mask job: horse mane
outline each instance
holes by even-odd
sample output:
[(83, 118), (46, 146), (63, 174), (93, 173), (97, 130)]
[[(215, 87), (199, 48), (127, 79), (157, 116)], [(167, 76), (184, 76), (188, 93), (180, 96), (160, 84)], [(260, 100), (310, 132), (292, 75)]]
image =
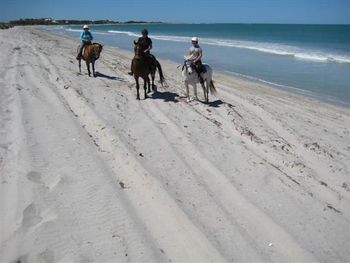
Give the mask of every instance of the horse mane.
[[(141, 59), (145, 58), (145, 54), (144, 54), (143, 50), (139, 44), (139, 43), (134, 40), (134, 42), (133, 40), (135, 46), (134, 47), (134, 59)], [(141, 54), (137, 54), (137, 48), (141, 50), (141, 51), (138, 52)]]

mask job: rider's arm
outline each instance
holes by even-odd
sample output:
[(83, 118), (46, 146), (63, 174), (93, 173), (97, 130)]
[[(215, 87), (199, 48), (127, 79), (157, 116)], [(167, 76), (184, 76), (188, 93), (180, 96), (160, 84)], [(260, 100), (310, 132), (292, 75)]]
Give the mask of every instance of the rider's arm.
[(144, 50), (144, 54), (145, 53), (152, 49), (152, 44), (150, 44), (147, 49)]
[(146, 41), (148, 45), (147, 49), (144, 50), (145, 53), (152, 49), (152, 40), (150, 38), (146, 38), (146, 40), (144, 41)]

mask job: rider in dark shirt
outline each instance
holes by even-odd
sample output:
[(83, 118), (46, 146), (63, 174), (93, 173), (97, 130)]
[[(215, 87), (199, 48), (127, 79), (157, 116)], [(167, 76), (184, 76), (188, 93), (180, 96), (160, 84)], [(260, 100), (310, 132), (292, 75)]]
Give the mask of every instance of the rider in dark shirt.
[[(150, 50), (152, 49), (152, 41), (148, 36), (148, 30), (146, 29), (144, 29), (140, 32), (142, 33), (142, 37), (139, 38), (137, 42), (141, 47), (142, 48), (144, 53), (145, 53), (145, 57), (150, 59), (151, 60), (155, 59), (153, 55), (150, 54)], [(131, 71), (127, 73), (130, 75), (133, 75), (132, 67), (132, 63), (131, 65)]]
[(141, 46), (144, 51), (145, 54), (149, 55), (152, 48), (152, 40), (148, 37), (148, 33), (147, 29), (143, 29), (145, 30), (142, 30), (142, 38), (141, 36), (138, 40), (139, 45)]

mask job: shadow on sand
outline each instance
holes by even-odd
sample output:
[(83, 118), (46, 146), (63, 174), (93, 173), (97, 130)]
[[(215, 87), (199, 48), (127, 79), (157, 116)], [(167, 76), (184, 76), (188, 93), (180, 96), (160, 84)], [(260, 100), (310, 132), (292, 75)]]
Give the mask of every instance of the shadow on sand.
[(165, 91), (167, 92), (162, 92), (156, 91), (158, 92), (153, 93), (151, 97), (149, 98), (156, 99), (160, 99), (164, 101), (165, 102), (172, 102), (176, 103), (180, 101), (177, 98), (179, 95), (176, 93)]
[(204, 103), (211, 107), (219, 107), (221, 105), (226, 104), (221, 100), (218, 100), (214, 101), (208, 103)]
[(95, 72), (95, 76), (98, 77), (100, 77), (112, 80), (116, 80), (125, 82), (125, 79), (123, 78), (121, 78), (113, 76), (109, 76), (99, 72)]

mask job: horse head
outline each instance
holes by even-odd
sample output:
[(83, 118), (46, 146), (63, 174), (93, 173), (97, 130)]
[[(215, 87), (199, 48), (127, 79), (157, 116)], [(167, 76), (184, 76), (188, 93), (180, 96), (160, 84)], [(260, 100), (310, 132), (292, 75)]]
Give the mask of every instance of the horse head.
[(191, 61), (187, 60), (184, 61), (183, 69), (188, 75), (192, 75), (193, 71), (193, 66)]
[(143, 48), (142, 48), (140, 44), (139, 46), (139, 43), (134, 41), (134, 47), (135, 57), (137, 58), (144, 57), (145, 55)]
[(102, 45), (98, 43), (94, 43), (93, 46), (93, 55), (96, 61), (100, 56), (100, 54), (103, 48), (103, 45)]

